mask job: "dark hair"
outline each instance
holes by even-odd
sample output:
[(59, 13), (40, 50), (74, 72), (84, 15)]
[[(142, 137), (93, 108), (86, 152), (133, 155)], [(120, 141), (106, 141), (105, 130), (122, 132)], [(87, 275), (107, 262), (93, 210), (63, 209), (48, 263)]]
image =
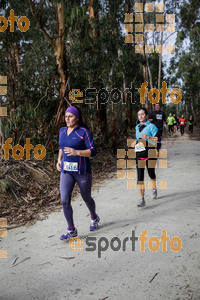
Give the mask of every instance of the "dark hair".
[(78, 123), (80, 127), (84, 127), (84, 128), (88, 129), (87, 123), (86, 120), (81, 111), (77, 106), (73, 105), (79, 112), (80, 117), (78, 121)]
[(148, 112), (146, 108), (141, 108), (137, 111), (140, 112), (138, 111), (143, 110), (145, 113), (147, 117), (148, 113)]

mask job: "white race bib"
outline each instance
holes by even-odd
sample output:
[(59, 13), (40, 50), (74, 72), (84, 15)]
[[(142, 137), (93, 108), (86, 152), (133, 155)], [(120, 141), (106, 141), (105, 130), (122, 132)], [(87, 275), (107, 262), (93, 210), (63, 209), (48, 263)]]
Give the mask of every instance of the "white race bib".
[(64, 161), (64, 170), (67, 171), (78, 172), (78, 162), (68, 162)]
[(156, 119), (158, 120), (162, 120), (163, 117), (162, 114), (156, 114)]
[(143, 143), (141, 142), (140, 142), (136, 144), (135, 148), (135, 152), (141, 152), (146, 150), (146, 148), (145, 148)]

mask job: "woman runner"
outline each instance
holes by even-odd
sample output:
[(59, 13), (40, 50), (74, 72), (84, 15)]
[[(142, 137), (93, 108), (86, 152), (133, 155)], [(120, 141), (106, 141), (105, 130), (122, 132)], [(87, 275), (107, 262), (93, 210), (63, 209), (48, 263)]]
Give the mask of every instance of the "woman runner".
[(138, 112), (138, 118), (140, 122), (136, 127), (136, 141), (131, 144), (132, 147), (135, 148), (136, 156), (137, 177), (137, 181), (140, 199), (137, 206), (142, 207), (146, 205), (144, 198), (145, 189), (144, 178), (144, 165), (142, 168), (140, 165), (143, 160), (146, 165), (148, 174), (151, 179), (152, 197), (154, 200), (157, 196), (156, 181), (155, 167), (156, 161), (156, 149), (155, 152), (154, 158), (150, 159), (148, 157), (148, 151), (151, 147), (155, 149), (156, 145), (155, 141), (157, 141), (157, 137), (155, 137), (158, 131), (157, 127), (149, 121), (147, 121), (147, 117), (148, 113), (145, 108), (141, 108)]
[(96, 155), (96, 150), (92, 135), (87, 128), (85, 128), (81, 111), (76, 106), (69, 106), (65, 112), (65, 119), (67, 126), (60, 129), (59, 134), (59, 153), (57, 165), (57, 170), (61, 172), (60, 179), (60, 191), (63, 210), (68, 226), (67, 232), (60, 237), (61, 240), (67, 240), (78, 235), (77, 230), (74, 225), (73, 214), (71, 203), (71, 196), (75, 183), (77, 183), (80, 189), (81, 195), (89, 210), (91, 215), (91, 220), (90, 231), (98, 230), (98, 224), (100, 220), (99, 216), (96, 214), (95, 203), (91, 195), (92, 176), (91, 171), (91, 167), (89, 157)]

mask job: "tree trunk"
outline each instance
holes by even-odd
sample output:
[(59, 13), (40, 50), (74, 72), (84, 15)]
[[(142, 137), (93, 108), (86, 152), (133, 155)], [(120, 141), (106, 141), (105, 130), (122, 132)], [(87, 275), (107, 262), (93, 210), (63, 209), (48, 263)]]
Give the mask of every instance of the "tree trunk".
[(61, 102), (64, 102), (61, 104), (61, 108), (58, 112), (57, 117), (55, 123), (56, 127), (60, 123), (62, 123), (62, 115), (66, 108), (66, 104), (63, 98), (64, 96), (65, 98), (66, 88), (66, 67), (65, 54), (64, 33), (64, 4), (62, 1), (61, 3), (57, 3), (57, 30), (56, 51), (56, 63), (59, 76), (60, 87), (59, 92), (59, 98)]
[(93, 1), (94, 0), (89, 0), (88, 3), (89, 18), (89, 21), (91, 25), (92, 20), (94, 17)]
[[(150, 89), (153, 89), (153, 83), (152, 76), (148, 60), (147, 58), (147, 68), (149, 77)], [(151, 104), (149, 100), (147, 104), (147, 109), (150, 114), (151, 108), (153, 105), (151, 107)]]
[[(0, 128), (0, 143), (1, 145), (5, 144), (5, 121), (4, 117), (0, 117), (1, 122), (2, 126)], [(2, 95), (1, 97), (0, 95), (0, 107), (3, 107)], [(1, 150), (2, 152), (2, 147)]]
[(67, 70), (65, 56), (64, 32), (65, 27), (64, 26), (64, 2), (58, 2), (57, 5), (57, 34), (56, 45), (53, 40), (46, 31), (37, 16), (34, 9), (34, 4), (32, 0), (30, 0), (30, 7), (34, 18), (40, 29), (52, 47), (56, 56), (56, 62), (59, 79), (60, 84), (59, 91), (59, 98), (60, 102), (58, 108), (54, 125), (55, 127), (60, 126), (58, 125), (62, 123), (62, 117), (67, 105), (65, 100), (62, 98), (66, 96), (67, 91), (66, 78), (67, 78), (66, 71)]
[[(142, 53), (144, 61), (143, 68), (143, 78), (145, 83), (147, 80), (147, 76), (148, 72), (147, 67), (147, 56), (145, 50), (145, 45), (147, 44), (145, 32), (145, 24), (144, 20), (145, 22), (144, 9), (142, 13), (143, 15), (143, 55)], [(145, 94), (145, 108), (148, 110), (149, 109), (149, 105), (148, 96), (149, 95)], [(141, 2), (143, 3), (143, 7), (145, 7), (145, 5), (146, 1), (144, 0)]]
[[(90, 27), (89, 31), (91, 40), (90, 39), (90, 43), (92, 51), (92, 56), (95, 60), (96, 57), (97, 59), (101, 49), (97, 48), (96, 45), (95, 41), (100, 37), (99, 20), (98, 11), (98, 0), (95, 1), (96, 9), (94, 7), (94, 1), (92, 0), (88, 0), (88, 4), (89, 18)], [(97, 134), (99, 137), (100, 144), (105, 146), (107, 142), (107, 104), (103, 104), (96, 112), (97, 130)], [(91, 79), (91, 83), (92, 83), (98, 80), (98, 66), (100, 66), (101, 61), (97, 62), (97, 67), (96, 72), (94, 72)]]
[[(127, 93), (125, 93), (126, 110), (126, 115), (128, 123), (128, 125), (131, 129), (133, 127), (132, 118), (132, 105), (130, 96), (127, 95)], [(130, 13), (131, 9), (131, 5), (130, 0), (126, 0), (126, 6), (125, 4), (126, 12), (126, 13)], [(123, 75), (123, 81), (124, 93), (126, 89), (126, 80), (124, 72)], [(128, 56), (131, 51), (133, 51), (132, 49), (132, 45), (128, 43), (126, 46), (127, 48), (128, 46)]]
[[(162, 64), (162, 53), (160, 53), (159, 56), (159, 63), (158, 78), (158, 89), (160, 92), (161, 84), (161, 78)], [(163, 45), (163, 32), (161, 32), (161, 45)], [(163, 3), (165, 7), (165, 0), (163, 0)]]

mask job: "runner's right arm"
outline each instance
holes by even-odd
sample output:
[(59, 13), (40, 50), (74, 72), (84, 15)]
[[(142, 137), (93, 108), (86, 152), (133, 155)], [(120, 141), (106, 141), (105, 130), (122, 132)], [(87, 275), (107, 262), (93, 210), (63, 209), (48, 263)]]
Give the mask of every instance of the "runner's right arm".
[(62, 153), (62, 149), (59, 149), (58, 160), (58, 161), (56, 166), (58, 171), (61, 171), (61, 167)]

